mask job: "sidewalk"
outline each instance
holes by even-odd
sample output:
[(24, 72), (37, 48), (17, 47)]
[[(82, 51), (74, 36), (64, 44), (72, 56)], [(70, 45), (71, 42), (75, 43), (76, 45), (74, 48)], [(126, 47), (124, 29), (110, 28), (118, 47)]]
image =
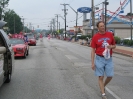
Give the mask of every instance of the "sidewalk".
[[(116, 45), (116, 48), (112, 50), (114, 51), (112, 52), (123, 55), (130, 57), (133, 57), (133, 47), (129, 47)], [(77, 43), (79, 44), (79, 42), (74, 42)], [(88, 45), (84, 45), (82, 46), (86, 46)]]
[(120, 46), (117, 45), (115, 49), (113, 49), (113, 52), (119, 54), (125, 55), (131, 57), (133, 57), (133, 48), (132, 47)]

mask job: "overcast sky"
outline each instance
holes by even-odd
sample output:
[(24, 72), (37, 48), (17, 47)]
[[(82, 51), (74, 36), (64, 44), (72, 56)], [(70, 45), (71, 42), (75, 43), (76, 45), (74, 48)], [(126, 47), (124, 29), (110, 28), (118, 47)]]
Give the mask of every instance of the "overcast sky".
[[(51, 18), (55, 18), (55, 14), (61, 14), (59, 15), (64, 16), (64, 12), (61, 10), (64, 9), (64, 6), (59, 4), (65, 4), (63, 3), (70, 4), (71, 7), (76, 10), (81, 7), (91, 7), (91, 0), (10, 0), (8, 8), (14, 10), (19, 16), (23, 16), (24, 19), (25, 17), (25, 25), (32, 23), (32, 26), (34, 26), (35, 30), (39, 24), (39, 28), (44, 29), (49, 29), (50, 21), (53, 19)], [(75, 26), (75, 22), (76, 14), (71, 9), (69, 6), (66, 6), (67, 10), (68, 8), (67, 15), (67, 23), (68, 27), (72, 27)], [(109, 1), (108, 10), (115, 12), (118, 8), (120, 5), (120, 0), (107, 0)], [(79, 13), (78, 26), (82, 26), (82, 19), (83, 21), (82, 13)], [(124, 12), (124, 14), (128, 14), (126, 13), (130, 12), (130, 4), (128, 4), (125, 9)], [(60, 17), (59, 16), (59, 20), (61, 24), (61, 28), (64, 28), (64, 20)], [(93, 0), (95, 1), (94, 4), (96, 5), (100, 3), (105, 0)], [(100, 9), (102, 8), (102, 5), (99, 5)], [(88, 14), (87, 16), (89, 19), (90, 15), (90, 14)], [(124, 2), (124, 0), (121, 0), (121, 2)]]

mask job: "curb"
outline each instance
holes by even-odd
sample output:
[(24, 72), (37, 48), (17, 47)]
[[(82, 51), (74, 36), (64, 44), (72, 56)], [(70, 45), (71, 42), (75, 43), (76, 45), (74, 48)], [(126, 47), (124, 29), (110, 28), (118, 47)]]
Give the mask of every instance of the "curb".
[(117, 49), (113, 49), (113, 52), (119, 54), (124, 55), (129, 57), (133, 57), (133, 52), (131, 51), (119, 49), (115, 48)]
[(133, 57), (131, 54), (124, 53), (115, 51), (112, 52), (114, 53), (126, 56), (131, 57)]

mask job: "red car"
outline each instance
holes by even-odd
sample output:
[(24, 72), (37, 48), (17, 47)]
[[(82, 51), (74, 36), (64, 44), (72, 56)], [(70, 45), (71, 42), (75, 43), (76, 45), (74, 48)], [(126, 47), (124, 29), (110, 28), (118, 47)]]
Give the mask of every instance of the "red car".
[(26, 33), (28, 39), (28, 43), (29, 45), (33, 45), (36, 46), (36, 40), (33, 34), (31, 33)]
[(12, 38), (11, 37), (10, 42), (14, 51), (14, 57), (22, 57), (26, 58), (27, 55), (28, 57), (29, 51), (29, 47), (28, 43), (24, 43), (26, 42), (22, 39), (16, 38)]

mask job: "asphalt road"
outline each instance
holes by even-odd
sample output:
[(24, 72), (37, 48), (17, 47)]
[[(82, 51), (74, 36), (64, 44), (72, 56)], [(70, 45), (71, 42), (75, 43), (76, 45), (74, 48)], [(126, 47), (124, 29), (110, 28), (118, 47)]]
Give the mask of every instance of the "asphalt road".
[[(73, 43), (60, 40), (52, 39), (50, 41), (45, 38), (44, 38), (43, 42), (38, 41), (36, 46), (30, 46), (30, 50), (29, 55), (26, 59), (22, 59), (22, 58), (15, 59), (15, 68), (14, 72), (12, 76), (12, 81), (8, 84), (4, 84), (0, 89), (0, 99), (101, 99), (101, 96), (100, 91), (98, 86), (97, 77), (94, 76), (94, 72), (91, 68), (91, 63), (90, 54), (91, 48), (74, 43)], [(125, 56), (114, 54), (113, 57), (115, 68), (115, 75), (111, 82), (107, 87), (106, 89), (106, 93), (108, 97), (108, 99), (133, 99), (133, 87), (132, 89), (133, 83), (133, 60), (130, 58)]]

